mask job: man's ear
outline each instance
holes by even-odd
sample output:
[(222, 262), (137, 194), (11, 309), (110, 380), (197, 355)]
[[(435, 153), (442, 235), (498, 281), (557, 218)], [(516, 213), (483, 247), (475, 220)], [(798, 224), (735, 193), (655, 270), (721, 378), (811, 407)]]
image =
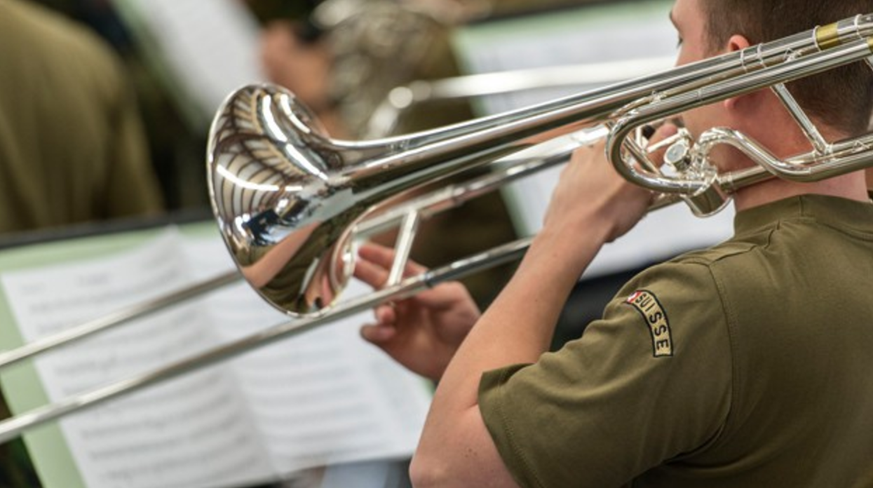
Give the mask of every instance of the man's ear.
[[(747, 38), (739, 34), (735, 34), (728, 39), (726, 50), (729, 53), (739, 51), (748, 48), (751, 44)], [(729, 98), (722, 102), (724, 107), (729, 110), (735, 109), (742, 98), (754, 95), (754, 92), (752, 94)]]

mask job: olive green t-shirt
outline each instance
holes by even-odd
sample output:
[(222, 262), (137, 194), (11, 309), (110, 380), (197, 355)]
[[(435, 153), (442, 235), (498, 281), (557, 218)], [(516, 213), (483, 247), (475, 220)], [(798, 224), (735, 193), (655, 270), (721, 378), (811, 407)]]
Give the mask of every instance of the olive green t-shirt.
[(802, 196), (739, 212), (735, 222), (735, 238), (708, 250), (691, 253), (647, 270), (629, 282), (605, 310), (604, 318), (591, 324), (581, 338), (532, 365), (519, 365), (484, 374), (480, 389), (481, 413), (502, 457), (514, 477), (523, 487), (744, 487), (873, 487), (873, 299), (869, 290), (873, 269), (873, 204), (822, 196)]
[(0, 233), (33, 229), (140, 214), (156, 213), (162, 209), (161, 197), (150, 159), (132, 88), (124, 76), (120, 63), (107, 46), (88, 30), (38, 5), (17, 0), (0, 0)]

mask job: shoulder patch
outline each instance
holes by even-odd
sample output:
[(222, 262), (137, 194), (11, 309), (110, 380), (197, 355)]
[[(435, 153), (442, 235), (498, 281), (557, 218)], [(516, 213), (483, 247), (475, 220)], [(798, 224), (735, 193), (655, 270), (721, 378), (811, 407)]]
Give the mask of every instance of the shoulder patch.
[(667, 315), (657, 298), (652, 292), (645, 290), (638, 290), (632, 294), (627, 298), (625, 303), (633, 307), (640, 313), (644, 320), (650, 331), (653, 345), (653, 354), (656, 358), (673, 356), (673, 346), (672, 335)]

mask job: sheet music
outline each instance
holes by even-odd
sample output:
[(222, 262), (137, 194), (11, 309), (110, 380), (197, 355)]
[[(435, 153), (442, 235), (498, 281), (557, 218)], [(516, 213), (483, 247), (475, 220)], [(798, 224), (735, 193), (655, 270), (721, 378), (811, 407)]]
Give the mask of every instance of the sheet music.
[[(455, 40), (459, 56), (471, 73), (479, 73), (557, 65), (593, 63), (675, 55), (676, 34), (671, 27), (668, 16), (672, 2), (648, 1), (602, 6), (582, 7), (576, 11), (544, 15), (538, 20), (523, 19), (471, 26), (459, 32)], [(669, 258), (688, 250), (713, 244), (730, 237), (732, 228), (733, 208), (728, 208), (712, 218), (702, 219), (695, 217), (683, 203), (649, 215), (627, 235), (603, 248), (583, 276), (590, 277), (631, 269)], [(557, 183), (561, 167), (541, 172), (506, 187), (505, 193), (519, 233), (530, 236), (539, 231), (553, 190)], [(521, 92), (487, 97), (480, 102), (483, 115), (497, 113), (587, 91), (595, 85)]]
[[(270, 469), (266, 453), (256, 435), (255, 423), (231, 374), (224, 367), (216, 367), (137, 392), (59, 421), (70, 449), (88, 488), (224, 486), (263, 478)], [(0, 279), (24, 337), (28, 341), (168, 291), (188, 281), (185, 259), (176, 251), (181, 245), (180, 237), (171, 231), (152, 243), (127, 253), (83, 262), (4, 274)], [(36, 358), (35, 365), (50, 399), (56, 400), (163, 365), (217, 343), (217, 337), (193, 304), (164, 312)]]
[[(410, 457), (416, 445), (431, 397), (423, 380), (401, 368), (380, 351), (359, 339), (358, 328), (368, 317), (363, 314), (249, 353), (229, 362), (149, 388), (60, 421), (62, 431), (88, 488), (130, 487), (134, 488), (223, 487), (292, 475), (304, 469), (348, 462)], [(217, 233), (202, 237), (181, 236), (173, 230), (133, 250), (87, 261), (2, 274), (0, 280), (24, 338), (28, 342), (70, 326), (233, 268), (232, 263)], [(242, 282), (200, 300), (121, 327), (40, 357), (35, 364), (48, 395), (53, 401), (148, 370), (288, 320), (286, 316), (270, 307)]]
[[(232, 366), (255, 414), (261, 432), (277, 470), (283, 473), (292, 473), (307, 468), (361, 460), (409, 457), (416, 446), (429, 404), (430, 395), (423, 381), (396, 364), (380, 351), (359, 338), (358, 328), (371, 319), (371, 313), (366, 312), (270, 345), (233, 361)], [(240, 337), (290, 319), (266, 303), (247, 284), (239, 284), (209, 297), (207, 308), (224, 340)], [(234, 266), (219, 240), (204, 240), (189, 243), (190, 258), (196, 269), (216, 272)], [(344, 297), (365, 292), (364, 285), (354, 282)]]

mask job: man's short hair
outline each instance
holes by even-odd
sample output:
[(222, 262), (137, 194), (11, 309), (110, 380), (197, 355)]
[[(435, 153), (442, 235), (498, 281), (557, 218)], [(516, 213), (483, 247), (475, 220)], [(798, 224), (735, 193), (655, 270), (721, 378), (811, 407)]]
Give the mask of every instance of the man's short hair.
[[(859, 14), (873, 13), (873, 0), (701, 0), (706, 23), (706, 40), (711, 51), (719, 51), (725, 46), (731, 36), (737, 34), (743, 35), (753, 44), (774, 40)], [(849, 135), (859, 135), (867, 130), (873, 110), (873, 72), (863, 61), (788, 84), (789, 90), (811, 117), (828, 126)]]

